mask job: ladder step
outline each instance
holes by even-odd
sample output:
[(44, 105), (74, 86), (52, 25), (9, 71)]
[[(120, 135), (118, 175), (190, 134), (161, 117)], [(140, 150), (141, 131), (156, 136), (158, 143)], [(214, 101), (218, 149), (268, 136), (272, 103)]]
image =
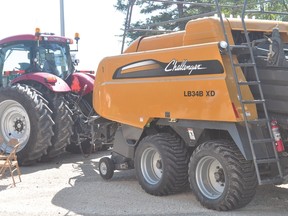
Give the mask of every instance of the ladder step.
[(255, 124), (259, 123), (264, 124), (262, 123), (267, 123), (270, 121), (267, 119), (256, 119), (252, 120), (247, 120), (248, 123)]
[(249, 54), (250, 52), (248, 45), (230, 45), (230, 49), (233, 55), (234, 54)]
[(272, 138), (267, 138), (265, 139), (259, 139), (251, 140), (252, 143), (258, 144), (259, 142), (259, 144), (264, 143), (274, 142), (274, 139)]
[(239, 67), (252, 67), (256, 65), (255, 63), (236, 63), (238, 64), (234, 64), (234, 66)]
[(272, 184), (279, 184), (283, 183), (283, 179), (284, 180), (281, 176), (277, 176), (272, 178), (261, 179), (261, 182), (260, 180), (259, 185)]
[(239, 81), (238, 84), (241, 85), (259, 85), (260, 83), (260, 81)]
[(278, 163), (276, 162), (280, 161), (275, 158), (270, 158), (268, 159), (257, 159), (256, 162), (258, 164), (273, 163)]
[(263, 100), (242, 100), (242, 103), (245, 104), (260, 104), (265, 102), (264, 98)]
[(242, 49), (249, 48), (248, 45), (249, 44), (243, 44), (239, 45), (230, 45), (230, 48), (235, 49)]

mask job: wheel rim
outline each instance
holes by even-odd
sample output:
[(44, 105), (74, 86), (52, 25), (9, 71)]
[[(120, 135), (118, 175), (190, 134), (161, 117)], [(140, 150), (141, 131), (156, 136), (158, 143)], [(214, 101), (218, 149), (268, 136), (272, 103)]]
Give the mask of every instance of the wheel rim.
[(102, 162), (101, 164), (100, 162), (100, 172), (103, 174), (101, 175), (106, 175), (107, 173), (107, 167), (106, 163)]
[(163, 170), (162, 162), (161, 157), (157, 150), (151, 147), (146, 149), (145, 150), (141, 157), (141, 169), (143, 176), (148, 183), (152, 185), (153, 185), (157, 184), (160, 180), (162, 176)]
[(11, 100), (6, 100), (0, 103), (0, 114), (1, 112), (0, 121), (0, 135), (4, 137), (5, 142), (0, 147), (0, 149), (4, 150), (4, 149), (8, 152), (9, 152), (13, 149), (5, 144), (9, 139), (14, 138), (18, 139), (21, 144), (17, 151), (19, 151), (25, 147), (29, 139), (31, 129), (29, 117), (26, 111), (23, 106), (19, 103), (15, 101)]
[(222, 194), (225, 188), (225, 176), (223, 168), (220, 162), (215, 158), (210, 156), (208, 156), (201, 158), (201, 159), (197, 165), (196, 170), (196, 181), (199, 188), (203, 195), (210, 199), (215, 199), (219, 198)]

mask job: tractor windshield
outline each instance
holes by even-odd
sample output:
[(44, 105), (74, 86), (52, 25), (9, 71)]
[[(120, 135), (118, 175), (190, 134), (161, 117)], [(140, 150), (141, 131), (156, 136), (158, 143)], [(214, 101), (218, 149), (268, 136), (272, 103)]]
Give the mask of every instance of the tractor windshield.
[(40, 66), (41, 70), (41, 71), (51, 73), (56, 75), (64, 79), (68, 77), (70, 73), (74, 71), (74, 67), (71, 58), (69, 48), (69, 46), (57, 43), (46, 42), (42, 42), (35, 50), (35, 54), (34, 63), (35, 63)]
[(0, 74), (4, 77), (8, 74), (15, 74), (19, 74), (35, 72), (45, 72), (54, 74), (62, 79), (66, 79), (75, 69), (73, 63), (71, 59), (69, 45), (64, 43), (60, 43), (48, 41), (42, 41), (38, 44), (37, 42), (33, 41), (21, 41), (7, 45), (0, 48)]

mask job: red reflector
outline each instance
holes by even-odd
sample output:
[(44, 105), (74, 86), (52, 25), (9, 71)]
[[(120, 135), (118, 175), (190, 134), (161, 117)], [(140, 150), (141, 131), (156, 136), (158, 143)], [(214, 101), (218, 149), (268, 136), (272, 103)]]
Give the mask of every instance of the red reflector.
[(232, 103), (233, 110), (236, 118), (239, 118), (239, 114), (236, 108), (234, 103)]
[(80, 85), (80, 83), (77, 77), (73, 77), (73, 78), (71, 86), (71, 90), (74, 92), (79, 92), (81, 88)]

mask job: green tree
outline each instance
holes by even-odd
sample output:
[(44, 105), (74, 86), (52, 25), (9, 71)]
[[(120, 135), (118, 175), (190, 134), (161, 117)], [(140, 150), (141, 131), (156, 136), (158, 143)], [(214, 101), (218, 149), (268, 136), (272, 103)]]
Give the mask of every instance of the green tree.
[[(147, 35), (152, 35), (166, 32), (183, 30), (186, 24), (193, 16), (196, 18), (201, 14), (205, 16), (216, 14), (215, 0), (172, 0), (117, 0), (116, 9), (127, 14), (127, 18), (124, 27), (126, 27), (125, 35), (128, 43), (140, 36)], [(246, 14), (250, 17), (254, 16), (259, 19), (288, 20), (288, 16), (285, 14), (288, 9), (287, 4), (287, 0), (249, 0), (247, 4), (247, 8)], [(219, 4), (221, 7), (221, 13), (227, 16), (233, 15), (235, 17), (242, 14), (243, 4), (244, 0), (219, 0)], [(129, 17), (132, 12), (132, 18), (134, 14), (132, 8), (137, 9), (144, 19), (134, 21), (133, 18), (131, 23)], [(277, 11), (278, 13), (266, 13), (266, 11)], [(168, 22), (169, 19), (172, 22)], [(149, 31), (145, 30), (149, 29)]]

